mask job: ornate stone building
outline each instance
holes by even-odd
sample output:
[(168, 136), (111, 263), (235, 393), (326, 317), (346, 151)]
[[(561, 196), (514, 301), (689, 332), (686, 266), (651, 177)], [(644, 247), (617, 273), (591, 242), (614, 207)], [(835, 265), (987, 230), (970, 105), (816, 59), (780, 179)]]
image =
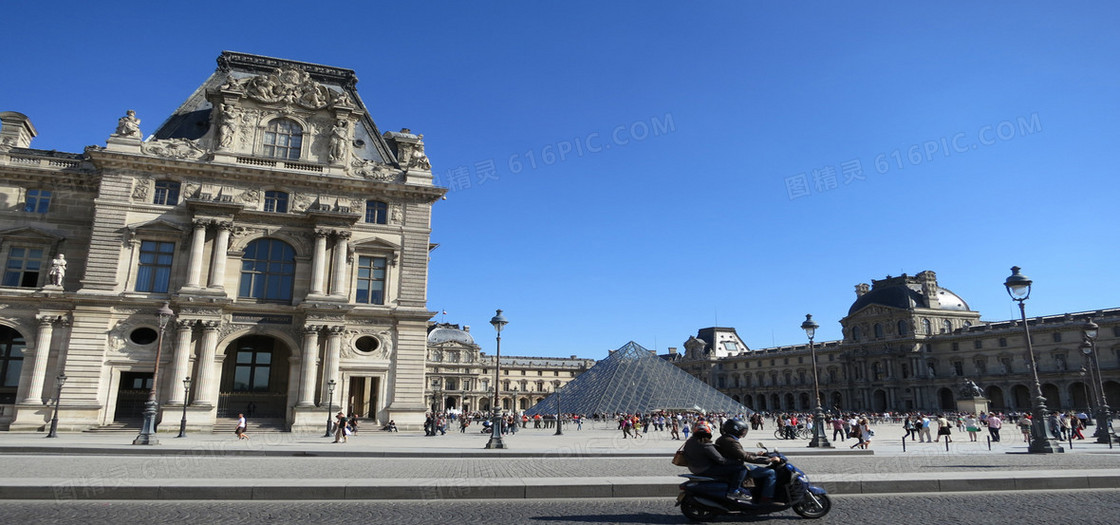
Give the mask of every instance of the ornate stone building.
[[(961, 297), (938, 285), (934, 272), (925, 271), (914, 276), (902, 275), (855, 286), (857, 298), (841, 321), (844, 339), (816, 343), (822, 406), (861, 411), (954, 410), (960, 385), (966, 377), (979, 384), (994, 410), (1029, 411), (1034, 394), (1034, 383), (1021, 320), (983, 322)], [(806, 411), (813, 408), (813, 374), (809, 344), (749, 350), (732, 328), (705, 328), (685, 343), (685, 353), (666, 356), (677, 365), (749, 407), (762, 411)], [(1094, 347), (1099, 361), (1107, 400), (1120, 407), (1120, 308), (1027, 318), (1044, 394), (1051, 409), (1095, 408), (1101, 384), (1082, 349), (1082, 328), (1090, 318), (1100, 327)]]
[[(357, 77), (352, 70), (225, 51), (218, 59), (218, 69), (146, 140), (135, 112), (128, 111), (103, 147), (92, 146), (77, 154), (32, 149), (36, 130), (27, 116), (12, 112), (0, 113), (0, 258), (5, 262), (0, 304), (0, 428), (40, 429), (50, 416), (47, 404), (56, 397), (56, 376), (62, 375), (60, 428), (88, 429), (139, 418), (158, 360), (158, 393), (163, 421), (178, 421), (185, 404), (190, 428), (205, 429), (239, 412), (295, 430), (320, 428), (328, 401), (380, 422), (393, 418), (401, 428), (419, 428), (426, 410), (424, 385), (427, 326), (432, 314), (426, 307), (431, 206), (446, 190), (434, 186), (421, 135), (408, 131), (381, 133), (356, 92)], [(161, 331), (156, 313), (168, 301), (176, 317)], [(66, 266), (47, 271), (65, 253)]]
[[(445, 410), (460, 410), (465, 412), (488, 411), (492, 407), (495, 357), (486, 355), (474, 341), (469, 326), (461, 328), (457, 325), (441, 323), (431, 325), (428, 336), (427, 380), (425, 393), (429, 406)], [(541, 401), (557, 389), (595, 365), (595, 360), (579, 358), (524, 357), (502, 355), (501, 360), (500, 403), (504, 411), (524, 411)]]

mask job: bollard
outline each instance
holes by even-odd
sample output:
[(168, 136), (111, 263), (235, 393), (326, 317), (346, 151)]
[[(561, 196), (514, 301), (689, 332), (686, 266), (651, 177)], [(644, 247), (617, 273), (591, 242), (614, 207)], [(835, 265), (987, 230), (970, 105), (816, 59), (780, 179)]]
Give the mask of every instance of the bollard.
[(1068, 443), (1071, 450), (1072, 450), (1073, 446), (1073, 433), (1069, 431), (1068, 436)]
[(906, 450), (906, 440), (904, 436), (902, 439), (902, 450), (905, 454)]
[(948, 438), (947, 438), (945, 442), (945, 448), (946, 452), (949, 452), (949, 448), (950, 442)]
[(987, 438), (986, 436), (987, 446), (988, 450), (991, 451), (991, 442), (992, 444), (991, 438), (989, 435)]

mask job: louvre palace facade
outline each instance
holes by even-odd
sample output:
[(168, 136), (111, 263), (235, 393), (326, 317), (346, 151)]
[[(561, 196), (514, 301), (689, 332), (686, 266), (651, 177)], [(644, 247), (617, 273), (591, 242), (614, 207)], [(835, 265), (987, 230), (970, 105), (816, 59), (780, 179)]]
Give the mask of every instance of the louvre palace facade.
[[(460, 327), (453, 324), (440, 323), (431, 325), (428, 336), (427, 382), (425, 394), (430, 406), (440, 411), (487, 412), (493, 406), (496, 356), (486, 355), (475, 342), (469, 326)], [(565, 358), (504, 355), (500, 357), (499, 406), (503, 412), (519, 412), (529, 409), (595, 365), (595, 360), (575, 357)]]
[[(426, 307), (431, 207), (446, 191), (434, 185), (421, 134), (379, 131), (358, 94), (354, 70), (225, 51), (212, 75), (146, 139), (140, 119), (154, 117), (123, 110), (119, 122), (106, 122), (106, 142), (72, 154), (34, 149), (31, 142), (38, 133), (29, 117), (9, 110), (0, 114), (0, 257), (5, 263), (0, 298), (0, 429), (27, 430), (43, 428), (59, 390), (61, 430), (79, 430), (139, 419), (155, 374), (162, 421), (178, 422), (185, 407), (189, 428), (206, 430), (240, 412), (291, 430), (320, 429), (328, 403), (380, 422), (393, 418), (402, 429), (420, 427), (427, 409), (425, 394), (426, 341), (431, 313)], [(157, 314), (166, 302), (174, 314), (163, 323)]]
[[(842, 320), (843, 340), (815, 342), (823, 407), (848, 411), (927, 411), (954, 410), (965, 378), (979, 385), (993, 411), (1029, 411), (1036, 391), (1021, 319), (984, 323), (960, 296), (939, 285), (933, 271), (925, 271), (913, 276), (903, 275), (856, 285), (856, 299)], [(671, 349), (667, 359), (750, 408), (761, 411), (807, 411), (814, 407), (812, 359), (809, 344), (751, 350), (732, 327), (704, 328), (684, 343), (684, 353)], [(1050, 409), (1085, 409), (1099, 405), (1101, 383), (1110, 406), (1120, 406), (1120, 308), (1027, 318), (1044, 397)], [(1088, 356), (1083, 349), (1083, 328), (1090, 319), (1100, 327)], [(1099, 361), (1100, 379), (1092, 359)]]

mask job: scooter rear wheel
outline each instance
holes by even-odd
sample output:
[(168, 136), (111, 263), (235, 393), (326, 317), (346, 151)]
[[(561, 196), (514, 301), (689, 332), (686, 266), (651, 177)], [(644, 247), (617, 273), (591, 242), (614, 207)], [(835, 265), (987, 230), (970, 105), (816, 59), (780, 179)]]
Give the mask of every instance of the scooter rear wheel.
[(810, 492), (805, 494), (801, 501), (792, 506), (792, 510), (801, 517), (809, 519), (814, 519), (823, 517), (831, 510), (831, 500), (827, 494), (814, 494)]
[(681, 510), (683, 515), (687, 518), (693, 521), (704, 522), (708, 522), (714, 520), (720, 513), (717, 509), (698, 504), (692, 497), (688, 497), (681, 502)]

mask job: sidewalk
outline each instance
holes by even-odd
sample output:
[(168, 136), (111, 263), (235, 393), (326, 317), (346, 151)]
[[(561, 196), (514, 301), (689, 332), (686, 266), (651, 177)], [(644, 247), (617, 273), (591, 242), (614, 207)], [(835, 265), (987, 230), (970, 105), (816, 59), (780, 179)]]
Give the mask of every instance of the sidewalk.
[[(361, 432), (342, 445), (318, 434), (252, 433), (251, 440), (239, 441), (231, 434), (192, 434), (182, 438), (160, 433), (158, 446), (133, 446), (131, 433), (65, 433), (48, 440), (40, 433), (0, 433), (0, 499), (408, 499), (642, 497), (675, 495), (684, 469), (670, 465), (669, 458), (682, 442), (668, 439), (668, 432), (651, 432), (643, 439), (621, 439), (621, 434), (604, 424), (585, 424), (582, 432), (566, 428), (561, 437), (551, 429), (528, 429), (504, 438), (509, 449), (489, 450), (483, 448), (489, 437), (478, 432), (431, 437), (416, 433)], [(1064, 454), (1030, 455), (1018, 434), (996, 443), (968, 442), (967, 434), (957, 436), (948, 453), (943, 443), (908, 442), (903, 452), (900, 427), (878, 426), (870, 451), (850, 450), (850, 439), (831, 449), (808, 449), (806, 441), (775, 440), (770, 432), (751, 432), (743, 442), (751, 450), (758, 441), (770, 448), (776, 447), (831, 493), (846, 494), (1081, 488), (1120, 488), (1120, 444), (1113, 449), (1086, 440), (1077, 442)]]

